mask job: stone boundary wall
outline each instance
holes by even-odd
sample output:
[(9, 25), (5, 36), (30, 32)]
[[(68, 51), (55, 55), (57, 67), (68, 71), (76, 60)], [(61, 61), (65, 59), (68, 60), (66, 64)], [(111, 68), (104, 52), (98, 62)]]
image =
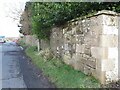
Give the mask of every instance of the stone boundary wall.
[(38, 40), (35, 35), (27, 35), (23, 37), (22, 40), (28, 45), (33, 46), (37, 46), (38, 42)]
[(92, 16), (86, 18), (82, 20), (72, 21), (66, 25), (61, 27), (56, 27), (52, 29), (50, 44), (51, 49), (55, 56), (62, 57), (64, 62), (72, 66), (76, 69), (81, 71), (85, 73), (85, 74), (92, 75), (98, 79), (99, 79), (102, 84), (108, 83), (113, 81), (117, 81), (118, 79), (118, 27), (120, 27), (118, 24), (120, 21), (118, 21), (119, 15), (120, 14), (115, 13), (115, 12), (103, 10)]
[[(35, 35), (27, 35), (22, 38), (22, 39), (27, 45), (34, 46), (38, 46), (38, 43), (39, 41)], [(47, 41), (41, 40), (40, 41), (40, 46), (42, 50), (44, 50), (50, 46), (49, 41), (45, 40)]]
[[(117, 81), (120, 77), (120, 72), (118, 72), (118, 62), (119, 64), (118, 57), (118, 30), (120, 27), (120, 14), (110, 11), (103, 10), (89, 17), (83, 19), (79, 19), (76, 21), (71, 21), (67, 24), (63, 26), (59, 27), (54, 27), (52, 30), (52, 32), (50, 38), (50, 42), (47, 42), (43, 40), (41, 40), (41, 48), (44, 50), (49, 47), (55, 56), (58, 57), (62, 58), (65, 63), (72, 66), (74, 69), (79, 70), (88, 75), (92, 75), (96, 78), (103, 84), (109, 83), (110, 82)], [(37, 38), (34, 36), (30, 36), (28, 35), (23, 38), (26, 43), (33, 46), (37, 46), (38, 42)]]

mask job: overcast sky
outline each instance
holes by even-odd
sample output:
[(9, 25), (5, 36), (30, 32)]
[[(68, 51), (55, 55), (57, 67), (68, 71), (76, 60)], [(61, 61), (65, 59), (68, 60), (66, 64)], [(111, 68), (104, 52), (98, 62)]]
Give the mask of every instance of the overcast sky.
[[(29, 1), (27, 0), (0, 0), (0, 36), (3, 35), (7, 37), (18, 37), (20, 35), (19, 32), (19, 28), (17, 26), (19, 22), (18, 23), (19, 20), (19, 14), (21, 14), (17, 12), (22, 12), (24, 8), (25, 4), (26, 1)], [(16, 20), (17, 18), (18, 20)], [(14, 18), (16, 19), (13, 19)]]

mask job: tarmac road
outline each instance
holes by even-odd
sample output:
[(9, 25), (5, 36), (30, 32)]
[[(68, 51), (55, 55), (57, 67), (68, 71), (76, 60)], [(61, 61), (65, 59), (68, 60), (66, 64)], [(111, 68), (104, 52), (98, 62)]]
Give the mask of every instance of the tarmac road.
[(1, 51), (0, 51), (2, 58), (1, 57), (2, 63), (2, 88), (26, 88), (26, 85), (23, 79), (23, 76), (20, 69), (19, 58), (18, 59), (20, 48), (15, 45), (17, 44), (10, 42), (12, 43), (8, 43), (2, 44), (0, 48), (1, 48)]
[(0, 67), (1, 65), (0, 73), (1, 71), (2, 75), (0, 75), (0, 86), (1, 84), (2, 82), (2, 87), (1, 85), (0, 87), (5, 88), (54, 88), (55, 86), (49, 81), (47, 77), (42, 74), (42, 71), (37, 68), (30, 62), (30, 58), (28, 58), (25, 54), (23, 50), (23, 48), (22, 48), (15, 43), (12, 42), (8, 43), (0, 44)]

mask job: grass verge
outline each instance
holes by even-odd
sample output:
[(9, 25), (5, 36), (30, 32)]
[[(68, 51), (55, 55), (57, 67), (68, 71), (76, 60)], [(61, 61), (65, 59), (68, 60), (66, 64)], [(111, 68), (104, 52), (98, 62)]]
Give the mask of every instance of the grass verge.
[(26, 53), (30, 58), (31, 56), (32, 61), (36, 66), (42, 70), (44, 74), (48, 76), (50, 80), (51, 81), (57, 86), (55, 87), (62, 88), (98, 88), (100, 87), (100, 83), (94, 78), (92, 76), (88, 76), (79, 71), (74, 70), (73, 68), (68, 65), (64, 64), (61, 60), (57, 59), (53, 59), (45, 61), (43, 58), (38, 55), (37, 56), (36, 48), (34, 47), (29, 47), (26, 49)]
[(21, 40), (17, 43), (20, 45), (24, 47), (24, 48), (28, 46), (24, 43), (25, 42)]

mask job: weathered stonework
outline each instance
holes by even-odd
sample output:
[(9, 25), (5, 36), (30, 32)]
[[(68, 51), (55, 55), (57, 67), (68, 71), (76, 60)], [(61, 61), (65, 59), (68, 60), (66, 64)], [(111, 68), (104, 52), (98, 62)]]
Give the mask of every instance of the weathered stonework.
[[(51, 46), (54, 53), (56, 54), (57, 51), (62, 54), (59, 54), (63, 59), (65, 63), (70, 65), (74, 67), (77, 70), (79, 70), (85, 73), (85, 74), (92, 75), (98, 79), (99, 79), (102, 84), (105, 84), (113, 81), (117, 81), (118, 79), (118, 26), (118, 22), (120, 22), (118, 19), (119, 15), (116, 13), (111, 11), (107, 11), (103, 10), (92, 16), (82, 20), (74, 21), (76, 22), (73, 21), (69, 23), (66, 26), (62, 27), (53, 28), (52, 32), (51, 41)], [(57, 37), (54, 33), (58, 34), (58, 36)], [(52, 43), (54, 40), (54, 44)], [(59, 46), (59, 51), (58, 49)], [(61, 46), (61, 50), (60, 48)]]
[[(79, 70), (85, 73), (85, 74), (92, 75), (96, 78), (103, 84), (110, 83), (108, 82), (117, 81), (119, 78), (120, 80), (120, 73), (118, 69), (118, 65), (120, 69), (120, 66), (117, 64), (119, 63), (118, 56), (118, 42), (120, 42), (120, 38), (118, 41), (118, 31), (120, 28), (120, 15), (114, 12), (110, 11), (103, 10), (92, 16), (86, 18), (82, 20), (83, 19), (80, 19), (76, 21), (72, 21), (65, 25), (60, 27), (54, 27), (52, 30), (52, 32), (50, 38), (50, 48), (53, 54), (57, 57), (58, 57), (62, 58), (65, 63), (72, 66), (73, 67), (77, 70)], [(41, 46), (42, 49), (44, 49), (49, 46), (49, 43), (47, 43), (44, 41), (42, 41)], [(30, 44), (31, 44), (30, 41), (34, 44), (32, 37), (28, 36), (30, 38), (28, 39), (24, 39)]]

